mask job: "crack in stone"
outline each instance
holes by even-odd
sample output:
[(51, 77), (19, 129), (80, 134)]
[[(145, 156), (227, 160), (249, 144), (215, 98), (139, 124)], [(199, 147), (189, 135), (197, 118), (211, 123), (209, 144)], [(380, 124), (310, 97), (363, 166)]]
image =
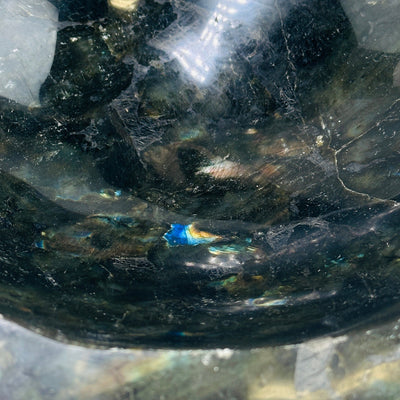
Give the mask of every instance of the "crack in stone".
[[(289, 114), (297, 114), (297, 116), (305, 125), (305, 121), (302, 115), (301, 110), (296, 110), (295, 106), (299, 107), (299, 102), (296, 95), (297, 85), (297, 79), (296, 68), (293, 62), (292, 57), (292, 52), (289, 46), (287, 35), (285, 31), (284, 23), (281, 10), (278, 4), (278, 0), (275, 0), (274, 5), (278, 13), (281, 29), (282, 35), (285, 43), (285, 47), (287, 52), (287, 57), (288, 67), (285, 73), (285, 77), (287, 81), (288, 86), (285, 91), (282, 87), (279, 92), (280, 97), (284, 104), (289, 106)], [(293, 80), (290, 79), (289, 69), (293, 71), (295, 76)]]
[[(320, 116), (320, 120), (322, 129), (327, 133), (329, 141), (327, 148), (332, 151), (334, 163), (336, 174), (338, 181), (344, 190), (354, 195), (360, 196), (368, 200), (385, 203), (389, 203), (393, 205), (398, 205), (399, 203), (394, 200), (388, 199), (384, 199), (379, 197), (373, 196), (367, 193), (357, 191), (347, 186), (344, 182), (340, 175), (338, 164), (338, 154), (348, 147), (353, 143), (360, 139), (366, 135), (383, 122), (389, 120), (388, 118), (384, 118), (380, 120), (373, 126), (368, 129), (356, 137), (350, 140), (346, 143), (336, 150), (331, 147), (332, 137), (331, 131), (327, 129), (322, 116)], [(400, 102), (400, 99), (396, 99), (392, 104), (389, 109), (395, 106), (396, 103)]]

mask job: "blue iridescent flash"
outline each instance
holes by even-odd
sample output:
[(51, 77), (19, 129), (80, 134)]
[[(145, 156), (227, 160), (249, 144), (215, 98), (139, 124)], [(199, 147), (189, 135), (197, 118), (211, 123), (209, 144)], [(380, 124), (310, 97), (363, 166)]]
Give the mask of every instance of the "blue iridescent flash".
[(169, 246), (191, 245), (193, 246), (201, 244), (206, 244), (214, 241), (219, 237), (213, 235), (206, 232), (202, 232), (198, 231), (194, 228), (192, 224), (187, 225), (177, 224), (171, 224), (171, 228), (163, 237), (167, 242)]

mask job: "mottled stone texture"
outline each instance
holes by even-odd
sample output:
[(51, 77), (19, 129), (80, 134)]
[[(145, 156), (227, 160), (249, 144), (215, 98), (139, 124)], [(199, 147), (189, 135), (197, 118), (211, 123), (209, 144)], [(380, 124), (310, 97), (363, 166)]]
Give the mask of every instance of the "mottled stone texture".
[[(53, 338), (101, 346), (193, 348), (233, 347), (246, 349), (267, 344), (289, 344), (350, 329), (377, 315), (389, 316), (397, 306), (400, 281), (399, 268), (399, 121), (398, 53), (360, 47), (357, 29), (348, 11), (339, 1), (323, 0), (266, 2), (254, 20), (239, 13), (244, 3), (208, 3), (150, 0), (141, 2), (135, 10), (121, 13), (107, 7), (107, 2), (57, 1), (60, 14), (54, 63), (40, 91), (41, 108), (32, 109), (5, 99), (0, 100), (0, 310), (6, 317)], [(293, 388), (287, 394), (323, 391), (334, 397), (337, 390), (327, 371), (337, 361), (334, 355), (339, 342), (299, 347)], [(245, 385), (218, 386), (227, 398), (243, 398), (256, 390)], [(193, 65), (215, 67), (209, 82), (196, 82)], [(215, 48), (207, 53), (190, 35), (198, 33)], [(207, 370), (204, 379), (218, 385), (214, 372)], [(308, 357), (314, 360), (308, 371), (301, 372)], [(311, 371), (321, 372), (319, 381), (311, 382)]]
[(184, 400), (191, 397), (201, 400), (218, 398), (248, 400), (280, 399), (284, 400), (345, 399), (367, 400), (372, 398), (387, 399), (396, 398), (399, 388), (400, 353), (398, 332), (400, 323), (395, 320), (374, 328), (336, 337), (327, 337), (298, 345), (244, 350), (221, 349), (181, 351), (161, 350), (99, 350), (63, 344), (40, 336), (1, 319), (0, 324), (0, 377), (1, 381), (0, 396), (5, 399), (21, 400), (30, 399), (53, 400), (113, 400), (134, 398), (138, 400), (159, 399)]

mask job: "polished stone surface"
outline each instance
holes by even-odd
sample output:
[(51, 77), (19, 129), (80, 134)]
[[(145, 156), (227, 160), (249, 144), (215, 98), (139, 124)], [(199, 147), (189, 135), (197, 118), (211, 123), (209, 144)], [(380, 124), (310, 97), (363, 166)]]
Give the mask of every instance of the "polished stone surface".
[(45, 0), (30, 1), (20, 0), (11, 2), (4, 0), (0, 2), (1, 15), (0, 24), (0, 96), (6, 97), (26, 106), (34, 107), (40, 105), (39, 92), (41, 86), (49, 74), (53, 61), (57, 36), (58, 11), (52, 4)]
[(52, 0), (59, 14), (54, 60), (39, 93), (40, 107), (30, 107), (6, 91), (0, 101), (0, 302), (4, 393), (11, 398), (197, 398), (201, 399), (322, 398), (391, 398), (397, 389), (395, 373), (386, 373), (396, 362), (400, 275), (399, 208), (400, 182), (399, 155), (400, 109), (398, 27), (392, 23), (399, 2), (331, 1), (158, 1)]
[(363, 400), (372, 399), (395, 399), (399, 391), (400, 351), (399, 321), (381, 322), (375, 327), (355, 330), (345, 335), (320, 338), (297, 345), (257, 348), (250, 350), (234, 350), (227, 348), (208, 350), (177, 350), (93, 349), (64, 344), (35, 334), (2, 319), (0, 325), (0, 377), (1, 381), (0, 394), (3, 399), (81, 400), (154, 399), (199, 399), (274, 400), (303, 400), (322, 399), (326, 400), (351, 399)]

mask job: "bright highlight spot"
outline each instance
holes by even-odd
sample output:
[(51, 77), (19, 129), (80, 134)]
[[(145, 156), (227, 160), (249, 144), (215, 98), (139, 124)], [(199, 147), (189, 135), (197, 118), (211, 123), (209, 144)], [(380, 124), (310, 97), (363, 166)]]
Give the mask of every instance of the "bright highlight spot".
[(233, 35), (233, 28), (240, 26), (251, 26), (262, 10), (266, 6), (265, 2), (259, 2), (255, 0), (219, 0), (216, 4), (204, 26), (196, 35), (196, 37), (187, 37), (176, 45), (170, 53), (173, 57), (177, 59), (184, 70), (190, 77), (198, 83), (207, 84), (217, 71), (217, 63), (223, 61), (229, 54), (232, 49), (232, 45), (226, 37), (227, 32)]

